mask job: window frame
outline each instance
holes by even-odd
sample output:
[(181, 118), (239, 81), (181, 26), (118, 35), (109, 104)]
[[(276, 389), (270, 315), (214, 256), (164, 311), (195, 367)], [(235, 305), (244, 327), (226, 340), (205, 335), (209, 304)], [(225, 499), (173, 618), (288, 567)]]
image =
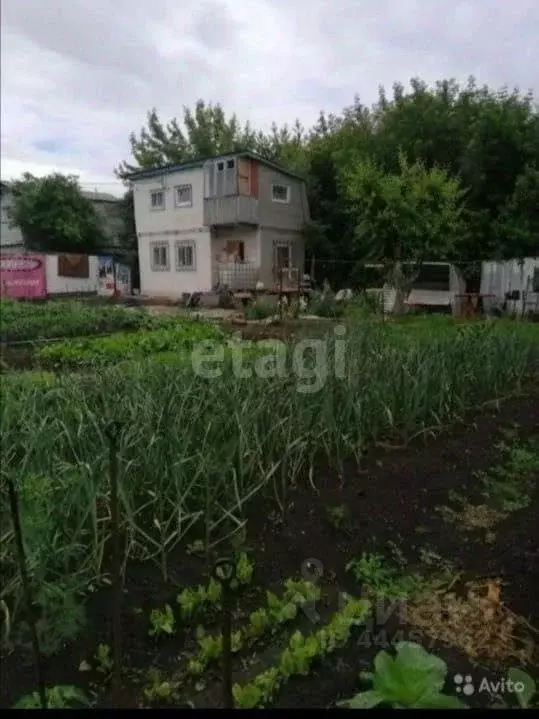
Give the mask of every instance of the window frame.
[[(193, 191), (192, 184), (182, 184), (174, 187), (174, 195), (175, 207), (180, 208), (187, 208), (193, 206)], [(178, 194), (180, 190), (186, 190), (189, 189), (189, 201), (179, 201)]]
[[(169, 241), (165, 240), (156, 240), (150, 242), (150, 264), (152, 272), (163, 272), (170, 271), (170, 248)], [(164, 265), (157, 265), (155, 262), (154, 251), (159, 248), (165, 248), (165, 257), (166, 261)]]
[[(183, 271), (192, 272), (196, 272), (197, 267), (196, 248), (196, 241), (188, 239), (189, 240), (175, 240), (175, 264), (177, 272)], [(180, 264), (179, 249), (191, 248), (192, 257), (192, 264), (190, 265)]]
[[(150, 207), (151, 211), (161, 211), (165, 209), (166, 202), (165, 195), (165, 189), (154, 189), (149, 191), (150, 193)], [(162, 203), (159, 205), (153, 203), (153, 195), (162, 195)]]
[[(290, 204), (290, 199), (291, 189), (289, 184), (279, 183), (272, 183), (272, 202), (283, 204)], [(277, 188), (282, 189), (286, 189), (286, 198), (284, 199), (275, 197), (275, 189)]]

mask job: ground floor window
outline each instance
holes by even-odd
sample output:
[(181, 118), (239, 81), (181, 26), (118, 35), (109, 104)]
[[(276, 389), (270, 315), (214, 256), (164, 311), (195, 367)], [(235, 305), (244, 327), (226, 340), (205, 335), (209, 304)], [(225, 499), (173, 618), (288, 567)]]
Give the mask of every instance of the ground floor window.
[(176, 241), (176, 271), (192, 270), (190, 271), (196, 270), (196, 244), (193, 240)]
[(169, 258), (169, 243), (165, 241), (150, 242), (150, 258), (152, 271), (167, 271), (170, 269)]

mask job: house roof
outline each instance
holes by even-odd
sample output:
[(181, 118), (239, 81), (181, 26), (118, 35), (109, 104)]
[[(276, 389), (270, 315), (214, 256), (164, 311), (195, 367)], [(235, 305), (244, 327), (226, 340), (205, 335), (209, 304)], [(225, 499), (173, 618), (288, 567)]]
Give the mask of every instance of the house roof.
[(302, 176), (278, 164), (268, 160), (254, 152), (241, 150), (239, 151), (224, 153), (217, 155), (200, 158), (196, 160), (154, 168), (136, 171), (127, 176), (129, 180), (133, 181), (155, 177), (173, 173), (185, 170), (193, 169), (202, 167), (206, 162), (223, 158), (234, 157), (243, 157), (255, 160), (282, 173), (301, 181), (306, 181)]

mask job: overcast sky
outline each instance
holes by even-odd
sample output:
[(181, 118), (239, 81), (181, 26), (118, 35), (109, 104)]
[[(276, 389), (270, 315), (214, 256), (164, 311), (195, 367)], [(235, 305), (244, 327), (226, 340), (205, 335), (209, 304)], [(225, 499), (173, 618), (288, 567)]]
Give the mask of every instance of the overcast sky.
[(155, 105), (163, 120), (181, 114), (183, 105), (193, 106), (198, 98), (223, 104), (227, 113), (236, 112), (240, 118), (262, 128), (298, 118), (309, 127), (322, 109), (335, 113), (352, 102), (355, 92), (368, 105), (376, 100), (378, 84), (389, 88), (395, 80), (405, 83), (414, 75), (430, 82), (450, 76), (464, 82), (472, 73), (480, 83), (531, 89), (539, 96), (539, 0), (198, 0), (1, 0), (1, 168), (3, 180), (16, 177), (26, 170), (40, 175), (53, 171), (77, 173), (85, 186), (121, 193), (112, 169), (129, 155), (128, 133), (140, 130), (149, 109)]

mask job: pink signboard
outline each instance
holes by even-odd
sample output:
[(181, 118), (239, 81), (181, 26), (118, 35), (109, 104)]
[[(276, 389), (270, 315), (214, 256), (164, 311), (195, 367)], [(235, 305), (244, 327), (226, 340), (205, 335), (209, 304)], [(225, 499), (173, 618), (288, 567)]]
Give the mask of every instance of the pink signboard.
[(37, 299), (46, 298), (46, 256), (39, 254), (2, 254), (0, 258), (0, 287), (2, 295), (14, 298)]

